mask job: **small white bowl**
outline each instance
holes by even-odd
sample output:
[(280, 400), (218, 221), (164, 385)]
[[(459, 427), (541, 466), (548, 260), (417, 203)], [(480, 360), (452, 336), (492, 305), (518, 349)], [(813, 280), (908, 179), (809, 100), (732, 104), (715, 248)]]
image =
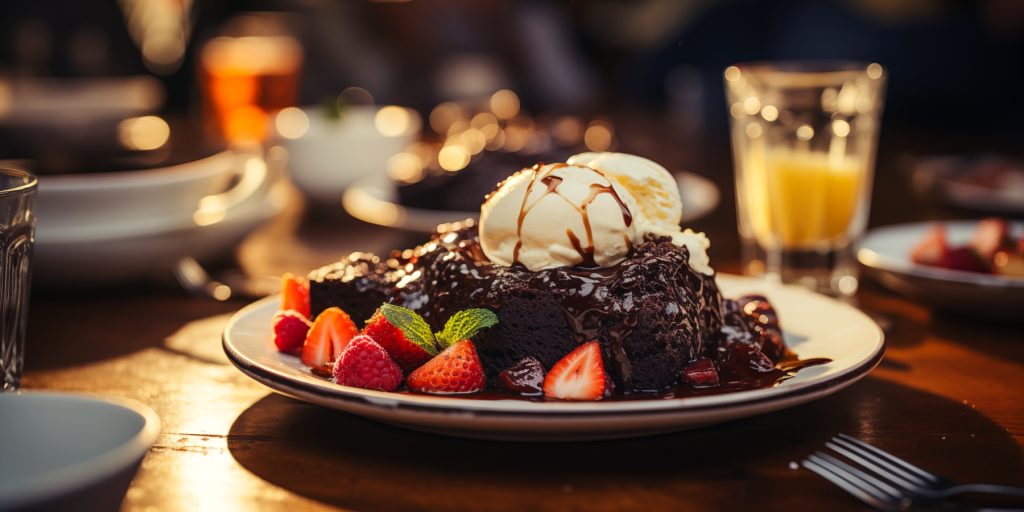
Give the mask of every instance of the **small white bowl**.
[(155, 413), (144, 405), (124, 400), (45, 392), (0, 394), (0, 510), (117, 510), (142, 459), (154, 443), (160, 431), (160, 422)]
[[(400, 107), (353, 106), (345, 109), (339, 119), (328, 118), (319, 108), (309, 108), (282, 114), (305, 117), (308, 127), (294, 138), (286, 138), (278, 127), (279, 142), (288, 152), (288, 166), (293, 182), (313, 204), (337, 209), (344, 192), (351, 184), (368, 179), (380, 185), (389, 183), (387, 172), (388, 160), (397, 153), (402, 152), (419, 136), (421, 120), (417, 111)], [(386, 129), (391, 128), (395, 133), (385, 134), (378, 127), (378, 112), (387, 107), (400, 118), (397, 126), (381, 125)]]
[(208, 157), (174, 166), (142, 170), (45, 176), (40, 178), (37, 200), (37, 239), (50, 240), (85, 239), (146, 234), (154, 231), (188, 224), (202, 199), (206, 196), (222, 192), (245, 172), (245, 163), (251, 157), (232, 151), (224, 151)]

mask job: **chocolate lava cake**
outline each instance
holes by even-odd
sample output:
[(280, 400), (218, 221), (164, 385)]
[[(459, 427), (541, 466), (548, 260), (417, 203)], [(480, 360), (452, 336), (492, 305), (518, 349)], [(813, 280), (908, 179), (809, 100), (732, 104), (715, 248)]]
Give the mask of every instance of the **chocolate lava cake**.
[(535, 271), (517, 265), (505, 266), (492, 263), (483, 253), (473, 220), (441, 226), (428, 243), (411, 250), (396, 251), (386, 258), (360, 252), (310, 273), (310, 299), (313, 318), (327, 307), (341, 306), (359, 323), (369, 318), (383, 302), (405, 306), (421, 314), (434, 330), (440, 330), (445, 319), (468, 304), (493, 309), (500, 320), (497, 326), (484, 331), (474, 340), (489, 379), (528, 355), (537, 359), (547, 368), (581, 344), (594, 339), (600, 341), (607, 368), (618, 389), (625, 393), (663, 390), (677, 384), (682, 369), (718, 342), (723, 328), (723, 301), (713, 277), (691, 269), (688, 248), (673, 244), (670, 238), (648, 235), (624, 261), (609, 267), (564, 267)]

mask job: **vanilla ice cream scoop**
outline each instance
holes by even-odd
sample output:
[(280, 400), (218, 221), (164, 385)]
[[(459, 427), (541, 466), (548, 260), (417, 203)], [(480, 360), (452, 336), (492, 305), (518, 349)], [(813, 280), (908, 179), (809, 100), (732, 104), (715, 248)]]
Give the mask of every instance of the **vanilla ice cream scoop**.
[(521, 170), (504, 181), (485, 200), (481, 208), (479, 232), (481, 248), (491, 261), (507, 266), (521, 264), (533, 271), (581, 264), (608, 267), (623, 261), (635, 245), (649, 235), (668, 236), (675, 245), (687, 247), (691, 268), (707, 275), (714, 275), (707, 254), (709, 242), (703, 234), (679, 228), (682, 206), (676, 181), (665, 168), (645, 158), (621, 153), (583, 153), (571, 157), (567, 163), (540, 165)]
[(638, 205), (644, 220), (658, 227), (679, 228), (682, 212), (682, 204), (677, 183), (673, 176), (662, 166), (648, 159), (630, 154), (610, 152), (588, 152), (571, 156), (567, 161), (568, 164), (590, 167), (602, 173), (607, 177), (616, 181), (631, 194)]
[(504, 265), (521, 264), (533, 271), (582, 264), (606, 267), (614, 265), (626, 258), (639, 236), (634, 217), (639, 208), (633, 197), (617, 183), (591, 168), (558, 163), (523, 169), (502, 182), (482, 205), (479, 231), (481, 247), (491, 261)]

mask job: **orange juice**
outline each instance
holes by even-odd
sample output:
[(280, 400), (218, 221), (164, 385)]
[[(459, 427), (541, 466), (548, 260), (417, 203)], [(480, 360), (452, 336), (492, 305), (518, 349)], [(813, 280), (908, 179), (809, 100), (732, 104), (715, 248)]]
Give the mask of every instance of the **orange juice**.
[(867, 169), (857, 159), (841, 155), (830, 155), (820, 152), (773, 149), (759, 155), (750, 155), (741, 187), (751, 228), (759, 243), (767, 247), (780, 247), (790, 249), (809, 249), (822, 246), (833, 246), (844, 240), (857, 211)]

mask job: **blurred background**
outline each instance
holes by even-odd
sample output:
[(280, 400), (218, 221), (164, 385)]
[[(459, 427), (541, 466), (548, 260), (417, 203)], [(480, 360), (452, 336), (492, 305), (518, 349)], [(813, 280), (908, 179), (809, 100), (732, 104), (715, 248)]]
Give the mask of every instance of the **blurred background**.
[[(0, 21), (0, 159), (20, 162), (41, 175), (38, 270), (43, 283), (84, 278), (69, 267), (109, 260), (112, 247), (182, 273), (181, 260), (222, 261), (256, 227), (287, 210), (296, 195), (276, 187), (277, 176), (290, 174), (309, 209), (353, 226), (352, 215), (368, 223), (414, 231), (477, 209), (481, 197), (500, 179), (526, 164), (555, 160), (583, 149), (613, 149), (645, 155), (692, 179), (692, 191), (709, 184), (725, 203), (710, 217), (691, 216), (695, 227), (735, 226), (723, 69), (736, 62), (770, 59), (848, 59), (881, 63), (889, 73), (873, 209), (887, 209), (889, 220), (921, 218), (919, 208), (941, 215), (949, 205), (935, 200), (929, 175), (963, 167), (1009, 170), (1011, 188), (1023, 187), (1019, 162), (1024, 150), (1024, 3), (1014, 0), (786, 0), (508, 1), (361, 1), (37, 0), (5, 3)], [(739, 243), (726, 237), (712, 251), (732, 257)], [(132, 273), (127, 262), (116, 273), (90, 272), (91, 279), (112, 279)], [(381, 245), (423, 238), (382, 238)], [(142, 171), (174, 169), (180, 177)]]

